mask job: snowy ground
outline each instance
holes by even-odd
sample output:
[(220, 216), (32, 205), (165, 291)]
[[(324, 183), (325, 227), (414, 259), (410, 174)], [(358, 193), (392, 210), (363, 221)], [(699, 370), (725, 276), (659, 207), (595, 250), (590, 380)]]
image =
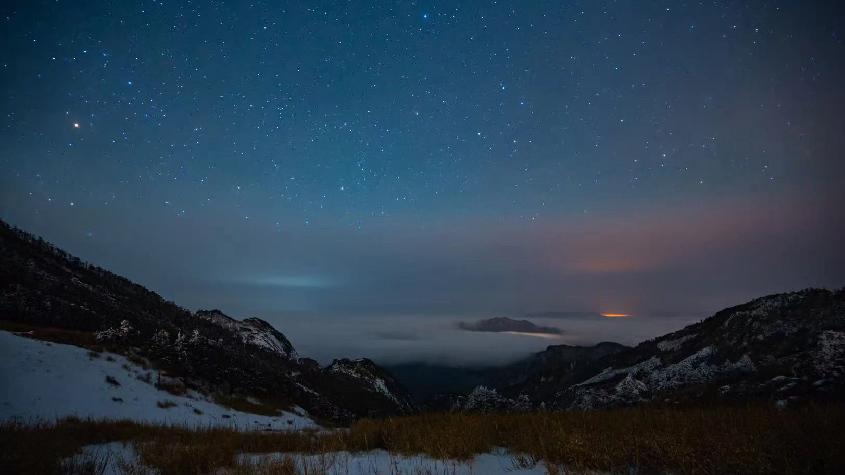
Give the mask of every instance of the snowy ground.
[(421, 455), (407, 456), (392, 454), (382, 449), (369, 452), (361, 453), (338, 452), (315, 455), (287, 454), (251, 455), (248, 461), (258, 464), (269, 457), (277, 459), (287, 456), (291, 457), (295, 462), (299, 473), (324, 473), (328, 475), (367, 475), (374, 474), (397, 475), (416, 475), (420, 474), (433, 475), (488, 475), (501, 474), (538, 475), (548, 473), (542, 464), (533, 464), (529, 467), (520, 467), (512, 455), (504, 451), (477, 455), (471, 461), (440, 460)]
[[(361, 453), (337, 452), (317, 455), (289, 454), (282, 453), (266, 454), (249, 454), (241, 457), (241, 463), (259, 468), (263, 462), (290, 457), (296, 464), (298, 473), (316, 473), (328, 475), (493, 475), (499, 474), (538, 475), (547, 473), (542, 463), (527, 467), (520, 467), (513, 456), (502, 450), (487, 454), (482, 454), (469, 461), (439, 460), (424, 456), (405, 456), (397, 455), (381, 450)], [(118, 442), (87, 446), (76, 457), (80, 460), (95, 461), (105, 475), (122, 473), (121, 467), (127, 464), (137, 466), (137, 455), (132, 445)]]
[[(84, 447), (74, 456), (64, 460), (63, 472), (72, 473), (85, 472), (81, 470), (73, 470), (72, 467), (88, 466), (93, 468), (89, 472), (105, 475), (123, 475), (133, 472), (125, 467), (140, 466), (137, 454), (132, 443), (114, 442), (102, 444), (90, 445)], [(145, 470), (138, 470), (134, 473), (144, 474)]]
[[(247, 430), (269, 429), (280, 430), (299, 429), (317, 426), (304, 412), (283, 414), (277, 417), (262, 416), (235, 411), (213, 403), (200, 395), (176, 396), (157, 389), (153, 384), (141, 380), (150, 370), (144, 370), (121, 356), (105, 353), (93, 358), (85, 348), (34, 340), (0, 330), (0, 421), (19, 420), (25, 422), (54, 419), (73, 415), (83, 418), (106, 419), (129, 419), (146, 422), (176, 424), (194, 427), (205, 426), (224, 426)], [(151, 381), (155, 381), (154, 370)]]

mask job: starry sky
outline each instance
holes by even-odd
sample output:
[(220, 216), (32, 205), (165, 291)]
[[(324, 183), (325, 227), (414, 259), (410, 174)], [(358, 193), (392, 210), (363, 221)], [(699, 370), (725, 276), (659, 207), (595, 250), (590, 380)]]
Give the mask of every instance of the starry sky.
[(129, 277), (188, 308), (219, 308), (237, 317), (262, 316), (315, 356), (437, 357), (458, 360), (511, 356), (550, 344), (548, 340), (514, 335), (467, 335), (453, 329), (454, 321), (545, 312), (630, 313), (633, 317), (612, 324), (598, 318), (557, 319), (565, 343), (587, 343), (610, 338), (633, 344), (759, 295), (814, 286), (845, 286), (844, 147), (845, 73), (844, 6), (838, 1), (461, 1), (457, 2), (109, 1), (4, 1), (0, 11), (0, 217), (92, 262)]

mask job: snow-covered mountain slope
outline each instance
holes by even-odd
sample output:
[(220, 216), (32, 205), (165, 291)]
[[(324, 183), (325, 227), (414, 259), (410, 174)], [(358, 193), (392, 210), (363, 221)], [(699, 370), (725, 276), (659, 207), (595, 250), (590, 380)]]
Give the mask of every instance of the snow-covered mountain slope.
[(224, 393), (241, 399), (252, 398), (275, 407), (301, 407), (314, 417), (344, 424), (361, 417), (386, 416), (410, 412), (414, 407), (404, 403), (407, 394), (397, 385), (390, 386), (390, 394), (372, 390), (375, 380), (345, 377), (321, 367), (316, 361), (299, 357), (290, 341), (269, 323), (256, 318), (236, 320), (216, 310), (192, 312), (182, 308), (139, 285), (105, 270), (83, 262), (46, 242), (0, 222), (0, 318), (14, 327), (47, 331), (51, 329), (73, 334), (74, 338), (57, 340), (90, 348), (101, 348), (133, 358), (145, 359), (153, 366), (166, 369), (177, 385), (192, 388), (204, 394)]
[(197, 426), (227, 426), (246, 430), (261, 429), (284, 430), (317, 427), (304, 411), (282, 412), (276, 417), (257, 415), (237, 411), (218, 405), (201, 395), (189, 392), (180, 396), (157, 389), (154, 384), (158, 376), (154, 370), (145, 369), (119, 355), (107, 353), (95, 353), (79, 347), (30, 339), (0, 330), (0, 420), (16, 419), (25, 422), (74, 416), (85, 418), (129, 419), (139, 421)]

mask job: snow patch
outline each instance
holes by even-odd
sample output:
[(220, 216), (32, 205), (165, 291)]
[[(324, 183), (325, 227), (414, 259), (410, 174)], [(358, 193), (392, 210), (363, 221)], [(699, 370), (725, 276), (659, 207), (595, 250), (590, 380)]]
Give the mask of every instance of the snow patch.
[[(357, 453), (343, 451), (318, 454), (288, 453), (253, 453), (241, 454), (238, 458), (238, 462), (241, 466), (252, 467), (255, 473), (265, 473), (262, 469), (262, 464), (290, 459), (295, 466), (297, 473), (318, 473), (328, 475), (364, 475), (381, 474), (404, 475), (437, 474), (462, 475), (503, 475), (507, 474), (522, 475), (539, 475), (547, 473), (544, 464), (526, 457), (516, 457), (504, 449), (496, 449), (489, 453), (476, 455), (470, 460), (437, 459), (424, 455), (400, 455), (381, 450)], [(83, 460), (97, 460), (101, 468), (98, 472), (104, 475), (116, 475), (125, 473), (121, 465), (126, 464), (146, 473), (132, 444), (114, 442), (85, 446), (75, 458)]]
[(79, 347), (29, 339), (0, 330), (0, 420), (16, 420), (24, 422), (47, 421), (70, 416), (97, 419), (129, 419), (141, 422), (173, 424), (191, 426), (221, 426), (249, 430), (291, 430), (317, 426), (308, 416), (285, 411), (276, 417), (251, 414), (229, 409), (214, 403), (201, 394), (194, 393), (178, 396), (157, 389), (151, 382), (156, 379), (151, 373), (119, 355), (106, 353), (96, 354)]
[(737, 371), (744, 372), (751, 372), (757, 370), (749, 355), (745, 354), (734, 363), (727, 361), (721, 365), (709, 364), (710, 357), (715, 353), (713, 347), (707, 346), (677, 363), (654, 371), (648, 375), (647, 381), (648, 387), (655, 391), (670, 389), (690, 384), (706, 383), (714, 380), (718, 374)]
[(580, 383), (574, 385), (573, 387), (584, 386), (590, 385), (609, 380), (621, 375), (636, 375), (640, 373), (646, 373), (651, 371), (663, 364), (658, 357), (654, 356), (646, 360), (629, 367), (617, 369), (611, 367), (605, 369), (598, 374)]
[(639, 397), (643, 393), (648, 391), (646, 384), (634, 378), (629, 374), (621, 381), (616, 385), (615, 390), (618, 395)]
[(484, 474), (489, 475), (505, 474), (528, 475), (538, 475), (548, 473), (542, 463), (519, 464), (513, 455), (504, 450), (497, 450), (491, 453), (478, 455), (467, 461), (447, 459), (437, 459), (422, 455), (406, 455), (394, 454), (381, 449), (362, 453), (336, 452), (315, 455), (278, 453), (270, 454), (243, 454), (241, 460), (259, 466), (262, 461), (281, 460), (288, 457), (294, 461), (298, 473), (319, 473), (329, 475), (356, 475), (385, 474), (408, 475), (431, 474), (470, 475)]
[(823, 374), (831, 374), (835, 376), (842, 372), (845, 361), (845, 333), (831, 330), (826, 330), (819, 335), (818, 343), (818, 347), (814, 355), (814, 365), (819, 372)]

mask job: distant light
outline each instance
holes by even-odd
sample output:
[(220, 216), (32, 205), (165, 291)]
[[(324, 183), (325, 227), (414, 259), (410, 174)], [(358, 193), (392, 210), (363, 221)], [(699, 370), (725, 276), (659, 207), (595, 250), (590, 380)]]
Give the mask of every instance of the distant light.
[(79, 128), (80, 126), (80, 124), (76, 122), (74, 124), (73, 122), (73, 127), (75, 128)]
[(632, 316), (630, 314), (618, 313), (603, 313), (599, 314), (603, 317), (610, 318), (623, 318)]

